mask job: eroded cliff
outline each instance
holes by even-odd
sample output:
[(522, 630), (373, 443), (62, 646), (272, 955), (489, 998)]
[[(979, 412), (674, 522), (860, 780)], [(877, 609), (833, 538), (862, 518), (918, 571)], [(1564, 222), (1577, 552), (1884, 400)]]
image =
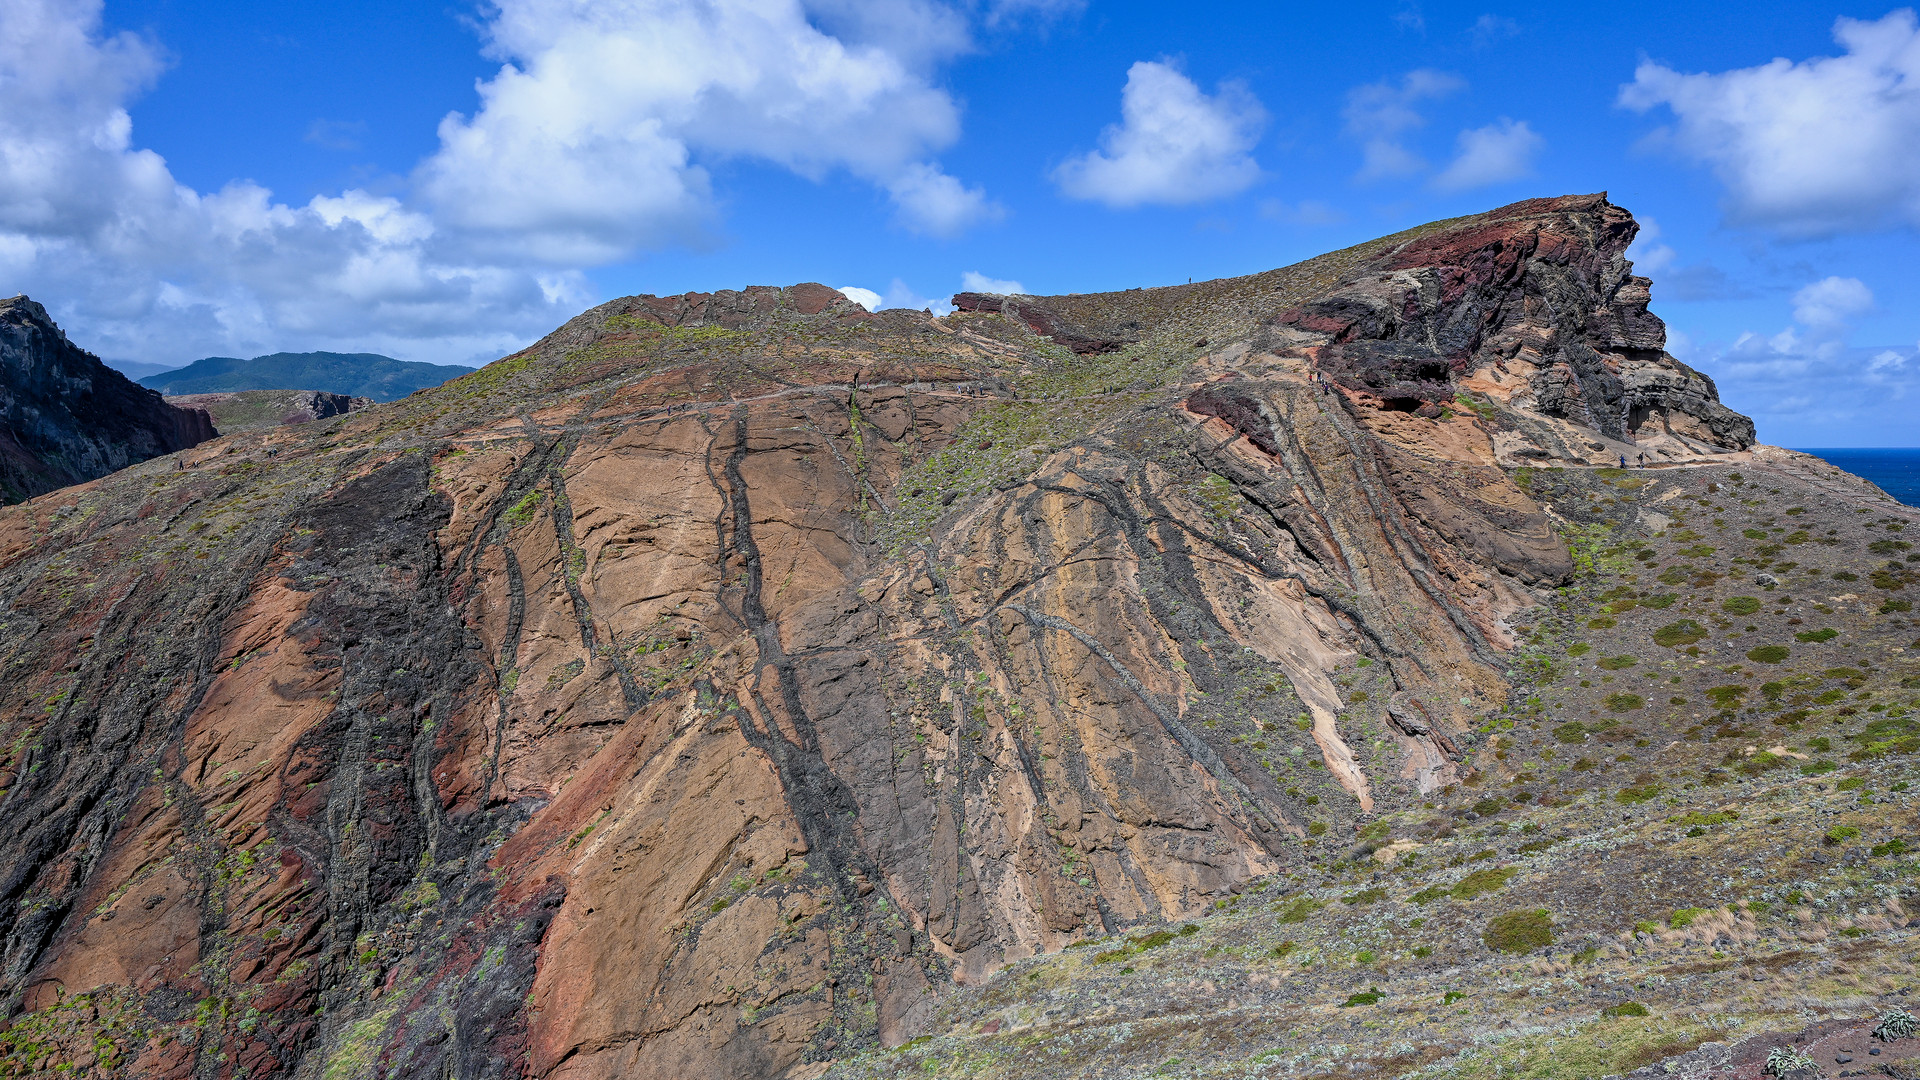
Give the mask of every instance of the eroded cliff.
[(1024, 957), (1199, 911), (1251, 881), (1344, 852), (1361, 824), (1461, 780), (1476, 723), (1508, 702), (1515, 617), (1576, 571), (1566, 543), (1511, 465), (1601, 463), (1644, 450), (1669, 463), (1728, 459), (1752, 445), (1752, 425), (1718, 404), (1711, 382), (1660, 352), (1663, 333), (1624, 257), (1632, 219), (1597, 195), (1517, 204), (1246, 278), (1091, 297), (965, 298), (954, 316), (864, 311), (821, 285), (617, 300), (581, 315), (530, 349), (446, 385), (348, 416), (238, 434), (23, 507), (0, 511), (0, 912), (7, 1007), (52, 1064), (85, 1052), (98, 1076), (816, 1076), (823, 1062), (923, 1034), (943, 996)]

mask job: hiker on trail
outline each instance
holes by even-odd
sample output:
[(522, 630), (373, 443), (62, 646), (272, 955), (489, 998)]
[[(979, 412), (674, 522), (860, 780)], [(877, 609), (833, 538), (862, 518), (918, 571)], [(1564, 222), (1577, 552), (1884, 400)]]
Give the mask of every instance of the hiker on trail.
[(1628, 462), (1623, 452), (1619, 456), (1620, 467), (1623, 471), (1628, 468)]
[(1647, 458), (1644, 452), (1640, 452), (1638, 456), (1639, 467), (1643, 469), (1646, 468), (1647, 462)]

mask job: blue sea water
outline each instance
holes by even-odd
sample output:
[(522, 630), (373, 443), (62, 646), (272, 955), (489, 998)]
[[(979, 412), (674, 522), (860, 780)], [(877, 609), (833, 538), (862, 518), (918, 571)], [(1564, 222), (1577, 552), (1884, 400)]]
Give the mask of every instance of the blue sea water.
[(1816, 456), (1846, 471), (1873, 482), (1899, 501), (1908, 505), (1920, 506), (1920, 448), (1801, 448), (1801, 452)]

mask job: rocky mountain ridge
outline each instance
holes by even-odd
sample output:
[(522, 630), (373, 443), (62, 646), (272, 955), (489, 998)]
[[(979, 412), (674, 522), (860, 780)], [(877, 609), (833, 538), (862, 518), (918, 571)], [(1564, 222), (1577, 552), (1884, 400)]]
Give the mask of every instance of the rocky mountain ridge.
[[(1079, 988), (1118, 993), (1104, 962), (1187, 940), (1245, 951), (1191, 920), (1277, 888), (1310, 907), (1442, 805), (1485, 819), (1554, 801), (1508, 759), (1509, 719), (1548, 678), (1548, 617), (1629, 559), (1608, 539), (1680, 513), (1651, 488), (1631, 499), (1599, 467), (1644, 451), (1676, 478), (1742, 473), (1905, 521), (1883, 498), (1753, 439), (1705, 378), (1669, 358), (1625, 253), (1634, 225), (1602, 196), (1567, 196), (1440, 223), (1252, 277), (1095, 296), (959, 298), (954, 316), (864, 310), (820, 284), (610, 301), (525, 350), (447, 384), (351, 415), (239, 433), (145, 466), (0, 514), (0, 983), (13, 1022), (0, 1046), (21, 1076), (78, 1063), (102, 1076), (804, 1077), (939, 1072), (978, 1048), (983, 1075), (1014, 1075), (1043, 1034), (1128, 1045)], [(1151, 1048), (1048, 1057), (1050, 1075), (1147, 1075), (1168, 1056)], [(1560, 776), (1563, 790), (1639, 766), (1626, 760)], [(1194, 983), (1178, 993), (1201, 1013), (1232, 1009)], [(1252, 1049), (1231, 1039), (1207, 1062), (1241, 1068)]]
[(281, 352), (244, 359), (232, 357), (206, 357), (187, 365), (143, 377), (140, 384), (170, 396), (308, 388), (314, 391), (387, 402), (473, 371), (469, 367), (402, 361), (379, 354), (320, 352), (291, 353)]

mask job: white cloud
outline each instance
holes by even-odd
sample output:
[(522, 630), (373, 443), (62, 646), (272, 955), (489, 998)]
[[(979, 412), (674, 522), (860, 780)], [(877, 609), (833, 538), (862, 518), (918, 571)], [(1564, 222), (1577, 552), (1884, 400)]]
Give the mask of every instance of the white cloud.
[(1544, 140), (1525, 122), (1502, 118), (1496, 123), (1479, 128), (1464, 130), (1458, 136), (1456, 158), (1433, 180), (1434, 186), (1443, 190), (1458, 191), (1498, 184), (1533, 175), (1533, 158), (1544, 148)]
[(894, 278), (879, 306), (884, 309), (891, 308), (906, 308), (931, 311), (936, 316), (949, 315), (954, 309), (949, 295), (937, 298), (922, 296), (901, 279)]
[(1909, 364), (1920, 352), (1850, 344), (1855, 321), (1875, 308), (1871, 289), (1855, 278), (1830, 277), (1801, 288), (1792, 299), (1794, 323), (1772, 334), (1744, 332), (1727, 347), (1689, 350), (1684, 360), (1713, 374), (1729, 406), (1752, 415), (1761, 428), (1761, 438), (1785, 445), (1895, 445), (1911, 441), (1909, 417), (1890, 403), (1901, 400), (1912, 381)]
[(1226, 81), (1210, 98), (1170, 63), (1143, 61), (1131, 65), (1121, 99), (1122, 124), (1106, 128), (1100, 139), (1102, 149), (1065, 161), (1052, 174), (1064, 193), (1071, 197), (1101, 202), (1113, 207), (1194, 203), (1238, 193), (1257, 181), (1261, 171), (1250, 155), (1267, 117), (1263, 107), (1243, 85)]
[(1415, 107), (1420, 101), (1445, 97), (1467, 86), (1464, 80), (1451, 74), (1430, 69), (1417, 69), (1406, 74), (1397, 85), (1390, 81), (1362, 85), (1349, 92), (1343, 115), (1348, 133), (1363, 142), (1363, 164), (1356, 179), (1371, 180), (1408, 175), (1426, 168), (1426, 161), (1404, 145), (1403, 136), (1426, 123)]
[(1660, 138), (1683, 154), (1710, 166), (1726, 187), (1733, 219), (1770, 225), (1790, 234), (1814, 235), (1897, 224), (1920, 224), (1920, 24), (1913, 10), (1901, 8), (1875, 21), (1838, 18), (1832, 32), (1845, 54), (1796, 62), (1779, 57), (1764, 65), (1715, 73), (1683, 74), (1655, 61), (1642, 62), (1618, 98), (1622, 105), (1643, 112), (1665, 105), (1677, 120)]
[(970, 270), (962, 273), (962, 291), (996, 295), (1024, 295), (1028, 291), (1023, 284), (1015, 280), (996, 279)]
[[(136, 144), (127, 106), (162, 70), (156, 47), (135, 36), (101, 33), (102, 0), (6, 0), (0, 11), (0, 291), (35, 294), (90, 348), (119, 358), (166, 361), (285, 348), (371, 349), (424, 360), (469, 361), (508, 352), (592, 302), (583, 268), (670, 243), (699, 243), (718, 214), (706, 165), (735, 158), (768, 163), (812, 179), (844, 171), (887, 193), (903, 226), (946, 236), (1002, 213), (981, 190), (943, 172), (934, 155), (959, 136), (959, 107), (934, 81), (938, 67), (969, 49), (973, 21), (1047, 16), (1073, 6), (1044, 0), (804, 0), (505, 0), (491, 9), (487, 50), (504, 65), (479, 87), (479, 109), (441, 122), (439, 149), (413, 172), (413, 187), (388, 196), (347, 189), (293, 206), (248, 181), (201, 193), (177, 181), (161, 156)], [(316, 120), (306, 134), (317, 144), (347, 148), (359, 126)]]
[(904, 225), (943, 236), (998, 215), (983, 193), (945, 174), (931, 157), (959, 137), (959, 109), (948, 94), (931, 83), (932, 68), (968, 47), (965, 22), (955, 10), (926, 0), (889, 4), (858, 0), (816, 0), (819, 22), (800, 0), (502, 0), (488, 28), (490, 54), (508, 62), (480, 88), (481, 108), (472, 116), (450, 115), (440, 124), (441, 150), (419, 171), (422, 189), (444, 219), (534, 257), (573, 264), (611, 261), (641, 248), (689, 240), (702, 233), (712, 212), (709, 175), (699, 161), (735, 157), (768, 162), (814, 179), (841, 168), (889, 193)]
[(0, 8), (0, 229), (0, 292), (26, 291), (43, 301), (85, 347), (115, 357), (179, 362), (212, 352), (241, 353), (284, 346), (373, 348), (413, 358), (464, 361), (479, 353), (497, 355), (572, 313), (590, 299), (579, 275), (560, 268), (539, 273), (462, 256), (428, 217), (392, 198), (351, 190), (298, 205), (279, 204), (266, 189), (240, 180), (207, 194), (178, 183), (159, 154), (136, 147), (126, 105), (160, 70), (153, 47), (130, 35), (101, 36), (99, 0), (11, 0)]
[(1805, 326), (1824, 331), (1844, 331), (1857, 317), (1874, 310), (1874, 297), (1870, 288), (1858, 279), (1830, 276), (1822, 280), (1808, 285), (1797, 291), (1793, 299), (1795, 319)]
[(859, 287), (843, 286), (836, 290), (843, 295), (871, 312), (876, 310), (881, 306), (882, 298), (880, 294), (871, 290)]

